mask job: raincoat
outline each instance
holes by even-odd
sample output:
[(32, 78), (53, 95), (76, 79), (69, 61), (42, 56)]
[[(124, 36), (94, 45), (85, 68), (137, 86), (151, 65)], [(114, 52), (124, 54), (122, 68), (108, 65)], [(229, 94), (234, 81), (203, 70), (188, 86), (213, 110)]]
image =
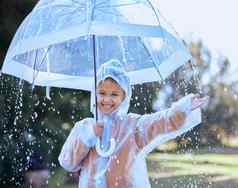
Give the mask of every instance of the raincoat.
[[(109, 115), (106, 115), (99, 111), (99, 121), (103, 122), (104, 128), (102, 135), (102, 142), (107, 143), (109, 139), (107, 133), (116, 140), (116, 147), (112, 155), (108, 157), (102, 157), (98, 155), (95, 146), (97, 138), (92, 127), (95, 125), (95, 119), (91, 118), (87, 118), (80, 121), (75, 124), (62, 148), (59, 158), (59, 162), (62, 167), (68, 171), (75, 172), (81, 170), (79, 181), (79, 188), (113, 188), (117, 187), (122, 188), (146, 188), (150, 187), (145, 158), (140, 156), (140, 153), (144, 147), (150, 144), (153, 139), (162, 134), (174, 131), (178, 127), (183, 125), (186, 115), (190, 113), (191, 105), (191, 96), (185, 97), (186, 98), (173, 104), (171, 108), (150, 114), (141, 115), (132, 113), (127, 113), (131, 96), (131, 90), (130, 81), (118, 60), (111, 60), (101, 65), (97, 75), (98, 79), (97, 85), (106, 78), (110, 77), (118, 83), (125, 92), (125, 98), (117, 109)], [(176, 121), (172, 117), (178, 116), (183, 117)]]

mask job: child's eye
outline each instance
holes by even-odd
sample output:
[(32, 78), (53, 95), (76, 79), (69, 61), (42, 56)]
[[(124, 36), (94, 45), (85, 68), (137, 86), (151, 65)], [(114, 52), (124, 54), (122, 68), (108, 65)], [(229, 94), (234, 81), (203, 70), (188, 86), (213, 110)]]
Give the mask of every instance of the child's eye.
[(97, 94), (104, 96), (105, 94), (105, 92), (100, 92)]
[(119, 94), (115, 93), (110, 94), (115, 97), (115, 96), (119, 96), (117, 95)]

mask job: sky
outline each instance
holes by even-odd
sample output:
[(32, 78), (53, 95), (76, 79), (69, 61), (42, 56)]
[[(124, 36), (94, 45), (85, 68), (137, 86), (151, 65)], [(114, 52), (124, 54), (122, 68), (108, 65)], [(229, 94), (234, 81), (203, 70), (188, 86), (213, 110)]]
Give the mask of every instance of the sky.
[(231, 64), (231, 71), (232, 79), (238, 79), (238, 78), (234, 72), (238, 72), (238, 21), (237, 23), (238, 13), (237, 9), (238, 7), (238, 0), (154, 0), (157, 2), (159, 10), (169, 23), (172, 24), (175, 29), (179, 34), (183, 38), (191, 34), (194, 34), (201, 39), (208, 48), (210, 50), (215, 54), (220, 53), (228, 58)]

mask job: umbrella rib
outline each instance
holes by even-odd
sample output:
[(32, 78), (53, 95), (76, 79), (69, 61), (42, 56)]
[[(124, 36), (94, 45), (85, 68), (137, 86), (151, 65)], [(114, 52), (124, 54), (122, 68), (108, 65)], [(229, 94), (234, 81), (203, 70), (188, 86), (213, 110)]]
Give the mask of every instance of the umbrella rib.
[[(160, 25), (161, 25), (160, 22), (159, 15), (165, 20), (167, 24), (169, 24), (171, 27), (172, 25), (168, 23), (166, 19), (162, 16), (159, 10), (155, 8), (150, 0), (146, 0), (152, 9), (154, 13), (159, 24)], [(161, 33), (163, 41), (166, 42), (164, 39), (165, 37), (164, 36), (164, 32), (162, 31)], [(179, 37), (179, 36), (175, 29), (172, 27), (173, 31), (174, 30), (178, 37)], [(181, 41), (181, 38), (180, 39)]]
[(32, 84), (34, 87), (34, 83), (36, 78), (36, 64), (38, 56), (38, 51), (36, 51), (36, 55), (33, 66), (33, 71), (34, 69), (33, 74), (33, 79)]
[(105, 4), (109, 1), (103, 1), (105, 2), (101, 2), (95, 5), (97, 6), (94, 7), (99, 8), (111, 8), (115, 7), (128, 6), (143, 3), (141, 2), (137, 3), (139, 2), (129, 3), (120, 4), (108, 5), (110, 6), (106, 5)]
[(85, 8), (86, 3), (81, 3), (77, 1), (79, 0), (71, 0), (73, 3), (84, 6)]
[(107, 6), (106, 5), (102, 6), (98, 6), (97, 8), (109, 8), (118, 7), (129, 6), (134, 5), (139, 3), (134, 2), (136, 3), (128, 3), (122, 4), (118, 4)]
[[(36, 56), (33, 68), (34, 72), (33, 75), (33, 80), (32, 84), (33, 86), (36, 79), (37, 75), (38, 77), (39, 71), (39, 70), (35, 73), (36, 68), (35, 70), (36, 66), (36, 61), (38, 54), (38, 49), (36, 52)], [(41, 61), (39, 65), (40, 68), (42, 64), (45, 60), (47, 56), (47, 54), (49, 51), (50, 47), (48, 47), (46, 52), (45, 53), (45, 54)]]
[(98, 11), (102, 13), (111, 15), (120, 16), (122, 17), (123, 15), (118, 13), (116, 14), (109, 11), (102, 10), (98, 9), (97, 11)]
[[(152, 58), (152, 63), (153, 63), (156, 70), (161, 80), (161, 82), (162, 84), (164, 80), (159, 70), (158, 66), (154, 60), (153, 61), (153, 56), (147, 48), (144, 43), (142, 39), (140, 38), (142, 37), (139, 37), (144, 48), (147, 52), (149, 54), (151, 54)], [(161, 61), (159, 56), (158, 55), (159, 63)]]
[[(45, 4), (44, 6), (44, 4), (38, 7), (37, 9), (44, 9), (50, 7), (52, 7), (52, 5), (56, 7), (58, 6), (59, 7), (72, 7), (72, 5), (62, 4), (58, 4), (53, 2), (51, 5), (51, 3), (49, 4)], [(71, 0), (72, 2), (73, 3), (78, 5), (76, 6), (80, 6), (81, 4), (81, 7), (85, 7), (86, 6), (85, 3), (80, 3), (76, 0)]]
[[(152, 9), (154, 13), (159, 25), (161, 25), (160, 22), (159, 15), (157, 13), (158, 9), (155, 9), (155, 8), (151, 2), (150, 0), (146, 0), (149, 5)], [(162, 39), (165, 43), (164, 37), (165, 39), (165, 36), (163, 31), (163, 29), (161, 33), (162, 37)], [(160, 59), (159, 55), (158, 58)]]
[[(55, 7), (61, 8), (64, 7), (65, 8), (72, 7), (72, 5), (65, 5), (61, 4), (63, 5), (58, 4), (58, 5), (53, 6)], [(37, 10), (41, 9), (45, 9), (51, 7), (52, 7), (52, 5), (43, 5), (45, 6), (38, 7)], [(83, 6), (82, 7), (83, 9)]]
[(100, 2), (96, 4), (95, 3), (95, 7), (100, 7), (100, 5), (102, 5), (108, 2), (109, 1), (102, 1), (104, 2)]
[[(157, 10), (162, 18), (172, 29), (181, 41), (183, 41), (181, 36), (179, 34), (171, 23), (167, 21), (167, 20), (163, 15), (160, 10), (157, 9)], [(186, 44), (185, 43), (185, 45), (186, 45)]]
[(64, 14), (59, 15), (61, 16), (65, 16), (64, 15), (68, 16), (69, 14), (73, 14), (73, 13), (81, 11), (79, 10), (84, 10), (84, 7), (76, 7), (75, 9)]

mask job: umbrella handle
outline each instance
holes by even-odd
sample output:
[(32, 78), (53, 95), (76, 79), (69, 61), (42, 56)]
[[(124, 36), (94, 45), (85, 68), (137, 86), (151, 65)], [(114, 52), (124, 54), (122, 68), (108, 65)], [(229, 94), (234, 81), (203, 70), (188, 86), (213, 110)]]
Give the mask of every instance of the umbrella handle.
[(96, 150), (98, 154), (102, 157), (109, 157), (114, 151), (116, 146), (116, 142), (114, 138), (111, 138), (110, 141), (110, 146), (108, 150), (107, 151), (103, 151), (100, 146), (101, 146), (100, 140), (101, 139), (97, 138), (96, 146)]

